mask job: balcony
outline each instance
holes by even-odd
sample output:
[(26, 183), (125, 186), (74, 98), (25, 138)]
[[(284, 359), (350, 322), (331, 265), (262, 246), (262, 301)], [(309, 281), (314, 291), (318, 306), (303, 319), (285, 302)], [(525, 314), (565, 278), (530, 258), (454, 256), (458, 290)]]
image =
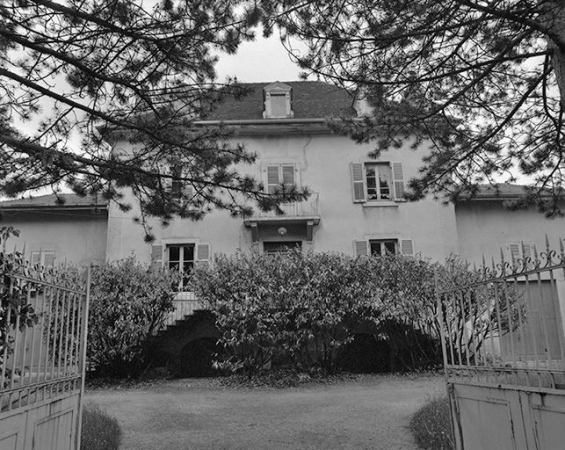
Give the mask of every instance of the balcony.
[(319, 193), (312, 193), (309, 198), (301, 202), (296, 202), (284, 204), (281, 207), (284, 214), (278, 214), (274, 211), (265, 212), (257, 210), (251, 218), (243, 220), (246, 227), (251, 227), (253, 242), (259, 242), (260, 228), (265, 231), (269, 228), (276, 227), (305, 227), (305, 240), (312, 242), (313, 226), (318, 225), (321, 218), (319, 210)]
[(260, 221), (280, 221), (284, 222), (300, 220), (304, 220), (309, 217), (311, 220), (320, 219), (319, 212), (319, 193), (312, 193), (309, 198), (301, 202), (294, 202), (281, 205), (281, 208), (285, 214), (279, 215), (274, 211), (265, 212), (256, 210), (252, 218), (246, 219), (245, 224), (248, 225), (247, 222)]

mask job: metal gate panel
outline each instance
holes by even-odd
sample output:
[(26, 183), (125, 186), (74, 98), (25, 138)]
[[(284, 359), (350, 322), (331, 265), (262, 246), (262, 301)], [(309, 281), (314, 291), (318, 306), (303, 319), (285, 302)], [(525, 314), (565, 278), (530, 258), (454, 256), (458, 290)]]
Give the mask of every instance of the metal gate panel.
[[(84, 286), (84, 281), (79, 281), (78, 271), (74, 280), (69, 271), (60, 279), (55, 272), (45, 273), (37, 270), (30, 270), (27, 266), (18, 272), (12, 272), (4, 276), (4, 289), (9, 288), (13, 303), (7, 314), (14, 324), (10, 329), (11, 348), (5, 347), (0, 357), (0, 450), (78, 450), (80, 439), (80, 426), (84, 388), (84, 377), (88, 312), (88, 296), (89, 272), (86, 281), (87, 291), (76, 290), (76, 286)], [(24, 311), (32, 311), (38, 316), (36, 321), (25, 316)]]
[(457, 450), (509, 449), (548, 450), (564, 448), (565, 436), (565, 339), (561, 308), (565, 301), (559, 298), (559, 292), (565, 292), (565, 247), (560, 239), (558, 251), (552, 250), (546, 238), (546, 248), (540, 254), (535, 247), (532, 256), (519, 260), (505, 261), (503, 252), (499, 262), (464, 275), (464, 280), (457, 280), (450, 285), (436, 278), (438, 323), (441, 337), (447, 389), (450, 401)]

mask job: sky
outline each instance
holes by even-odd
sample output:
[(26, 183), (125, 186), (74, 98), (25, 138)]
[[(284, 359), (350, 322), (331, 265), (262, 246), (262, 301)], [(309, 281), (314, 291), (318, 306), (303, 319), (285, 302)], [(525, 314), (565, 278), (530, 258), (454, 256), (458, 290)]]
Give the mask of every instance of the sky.
[[(296, 64), (291, 61), (286, 49), (282, 45), (278, 36), (274, 34), (268, 39), (262, 37), (259, 31), (256, 40), (251, 42), (246, 42), (240, 45), (236, 55), (219, 54), (220, 59), (216, 67), (218, 74), (218, 81), (222, 82), (229, 76), (236, 76), (240, 82), (263, 82), (286, 81), (294, 81), (298, 80), (300, 70)], [(296, 51), (304, 51), (304, 47), (297, 46)]]

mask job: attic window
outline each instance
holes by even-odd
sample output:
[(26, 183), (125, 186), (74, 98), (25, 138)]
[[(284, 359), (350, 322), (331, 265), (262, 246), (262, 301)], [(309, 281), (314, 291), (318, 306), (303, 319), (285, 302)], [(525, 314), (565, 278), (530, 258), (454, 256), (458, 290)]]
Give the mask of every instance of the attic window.
[(264, 87), (264, 96), (265, 100), (263, 118), (291, 118), (295, 115), (292, 110), (291, 91), (291, 87), (283, 83), (277, 82)]

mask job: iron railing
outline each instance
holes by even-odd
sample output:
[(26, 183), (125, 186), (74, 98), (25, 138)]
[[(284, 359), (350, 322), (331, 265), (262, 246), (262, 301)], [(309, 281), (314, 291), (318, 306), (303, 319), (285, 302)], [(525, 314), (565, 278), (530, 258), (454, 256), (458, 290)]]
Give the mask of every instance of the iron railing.
[[(503, 251), (499, 263), (493, 261), (488, 267), (484, 260), (482, 266), (462, 280), (457, 280), (449, 286), (437, 279), (438, 319), (443, 350), (446, 377), (460, 381), (467, 381), (555, 388), (565, 385), (565, 348), (563, 324), (559, 293), (565, 293), (565, 253), (563, 241), (559, 240), (559, 251), (552, 250), (546, 237), (546, 248), (540, 252), (534, 247), (532, 253), (528, 256), (506, 260)], [(522, 244), (522, 254), (529, 254)]]
[(1, 285), (3, 313), (2, 317), (8, 325), (5, 329), (6, 335), (0, 353), (0, 413), (37, 403), (66, 393), (79, 392), (83, 389), (88, 311), (87, 294), (84, 290), (85, 282), (79, 280), (86, 274), (70, 269), (60, 271), (29, 265), (17, 251), (7, 255), (4, 249), (0, 270), (4, 273)]

